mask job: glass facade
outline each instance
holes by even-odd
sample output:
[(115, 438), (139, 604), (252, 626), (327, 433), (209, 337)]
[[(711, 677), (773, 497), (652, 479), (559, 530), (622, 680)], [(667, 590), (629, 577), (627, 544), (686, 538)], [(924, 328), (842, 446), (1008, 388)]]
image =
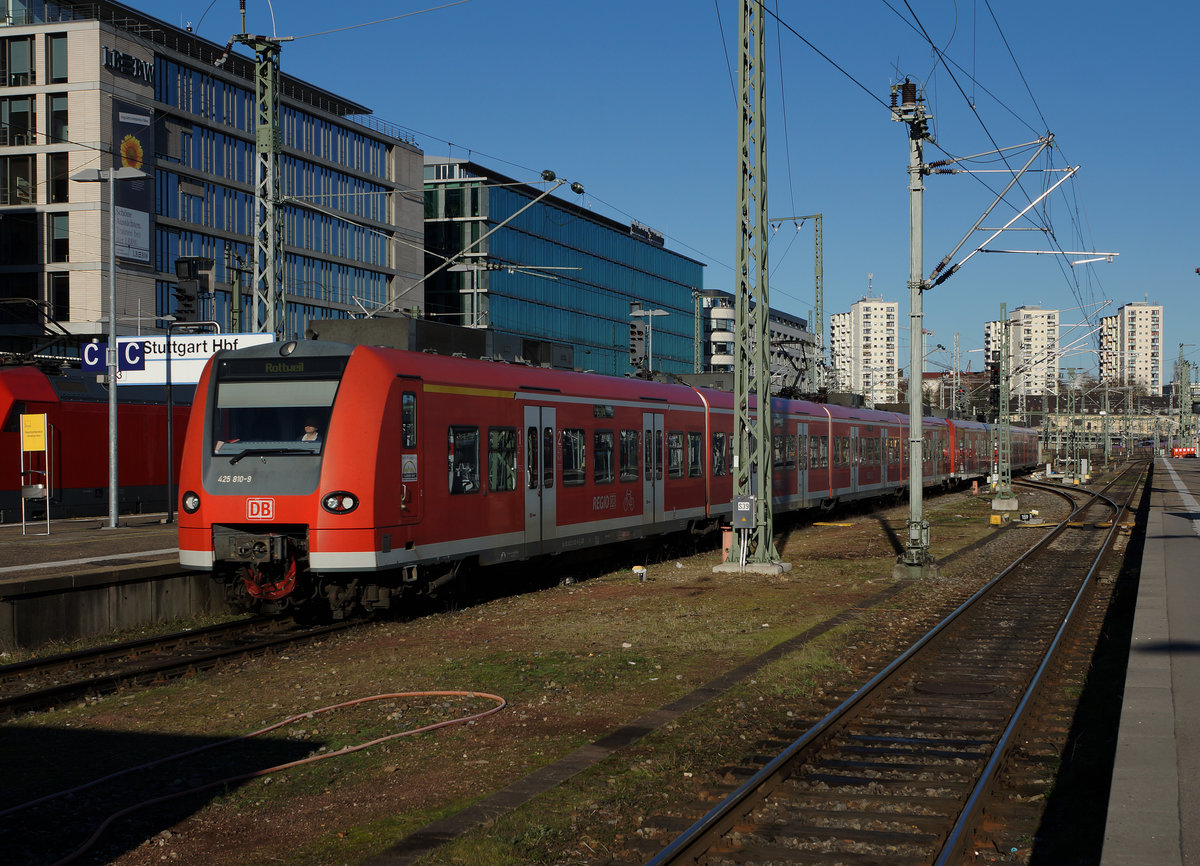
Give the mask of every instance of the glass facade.
[[(212, 46), (185, 30), (105, 0), (68, 6), (42, 0), (0, 0), (0, 269), (0, 293), (44, 301), (51, 313), (79, 333), (96, 333), (107, 310), (104, 231), (84, 230), (94, 217), (71, 216), (75, 210), (107, 205), (108, 189), (83, 189), (69, 178), (84, 166), (107, 168), (108, 157), (97, 158), (94, 146), (74, 143), (83, 128), (89, 140), (120, 142), (134, 110), (143, 110), (150, 119), (142, 168), (153, 174), (152, 197), (134, 209), (149, 214), (146, 238), (138, 237), (137, 255), (123, 263), (126, 278), (118, 281), (117, 313), (143, 309), (152, 291), (158, 317), (175, 311), (175, 261), (183, 255), (213, 258), (211, 284), (216, 296), (202, 300), (203, 317), (231, 327), (232, 281), (241, 272), (242, 329), (251, 330), (255, 186), (260, 165), (255, 146), (256, 103), (253, 64), (244, 54), (218, 68)], [(286, 75), (282, 77), (280, 184), (283, 200), (276, 211), (283, 243), (284, 330), (290, 337), (304, 334), (310, 318), (339, 317), (381, 304), (395, 293), (393, 282), (417, 282), (421, 272), (419, 204), (401, 197), (396, 179), (419, 166), (420, 150), (403, 133), (374, 119), (366, 108)], [(397, 236), (411, 240), (412, 248), (395, 243)]]
[(669, 315), (653, 317), (653, 366), (656, 371), (691, 373), (694, 368), (694, 291), (702, 288), (703, 265), (631, 235), (629, 227), (586, 212), (551, 196), (514, 217), (540, 190), (507, 181), (461, 165), (426, 164), (426, 247), (437, 255), (427, 258), (427, 272), (498, 225), (506, 223), (461, 258), (458, 269), (441, 271), (426, 284), (427, 314), (440, 320), (574, 345), (574, 366), (614, 376), (631, 373), (629, 342), (631, 300), (640, 302), (645, 309), (665, 309)]
[[(389, 212), (388, 144), (356, 129), (285, 106), (281, 109), (282, 155), (280, 184), (285, 205), (276, 213), (283, 221), (286, 330), (300, 336), (310, 318), (338, 317), (358, 308), (357, 300), (369, 307), (384, 302), (389, 294), (390, 249)], [(226, 253), (246, 261), (252, 252), (247, 244), (254, 229), (257, 157), (253, 136), (255, 98), (252, 91), (164, 57), (157, 58), (155, 80), (156, 98), (207, 122), (170, 130), (161, 144), (156, 182), (159, 215), (191, 224), (195, 230), (182, 231), (172, 226), (158, 226), (156, 268), (171, 274), (177, 256), (204, 256), (214, 259), (214, 282), (231, 283), (234, 275), (226, 268)], [(219, 291), (213, 311), (218, 322), (229, 322), (231, 292)], [(243, 278), (244, 322), (249, 320), (250, 275)], [(228, 186), (197, 177), (197, 172), (230, 181)], [(290, 148), (306, 153), (308, 160), (285, 152)], [(219, 234), (238, 234), (236, 242)]]

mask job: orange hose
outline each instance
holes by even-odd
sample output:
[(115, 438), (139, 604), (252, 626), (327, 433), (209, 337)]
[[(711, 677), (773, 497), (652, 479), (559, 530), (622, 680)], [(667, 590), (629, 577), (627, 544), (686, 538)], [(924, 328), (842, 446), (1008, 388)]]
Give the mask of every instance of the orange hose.
[(380, 700), (422, 697), (479, 697), (495, 701), (496, 705), (481, 712), (387, 735), (364, 743), (235, 776), (226, 778), (172, 794), (144, 801), (121, 810), (106, 818), (82, 846), (53, 865), (60, 866), (72, 862), (89, 849), (113, 822), (141, 808), (165, 802), (202, 791), (349, 754), (395, 739), (478, 720), (497, 712), (506, 707), (506, 699), (493, 694), (475, 691), (451, 690), (447, 691), (420, 691), (380, 694), (331, 705), (312, 711), (301, 713), (257, 730), (116, 772), (76, 787), (52, 794), (0, 811), (0, 817), (64, 796), (77, 793), (122, 776), (205, 751), (250, 739), (307, 718), (336, 710)]

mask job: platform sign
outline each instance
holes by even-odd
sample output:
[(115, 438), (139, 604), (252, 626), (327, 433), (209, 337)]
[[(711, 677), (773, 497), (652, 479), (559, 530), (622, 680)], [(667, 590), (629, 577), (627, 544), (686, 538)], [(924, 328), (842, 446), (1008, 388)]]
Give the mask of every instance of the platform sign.
[[(170, 341), (170, 381), (174, 384), (196, 384), (208, 359), (219, 350), (240, 348), (272, 342), (273, 334), (256, 333), (230, 334), (188, 334), (171, 334)], [(162, 385), (167, 383), (167, 336), (158, 334), (152, 336), (118, 337), (118, 385)], [(106, 343), (92, 343), (84, 346), (81, 357), (83, 371), (104, 374), (107, 370)]]
[(26, 452), (41, 451), (46, 451), (47, 414), (22, 414), (21, 420), (22, 450)]

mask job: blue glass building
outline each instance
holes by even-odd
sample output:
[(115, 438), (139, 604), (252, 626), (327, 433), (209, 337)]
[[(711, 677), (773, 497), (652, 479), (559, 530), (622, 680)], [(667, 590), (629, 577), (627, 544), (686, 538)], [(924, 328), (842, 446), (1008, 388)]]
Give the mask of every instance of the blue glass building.
[[(468, 160), (425, 156), (425, 190), (426, 273), (431, 273), (449, 257), (453, 262), (428, 278), (424, 286), (425, 316), (449, 323), (496, 330), (574, 346), (574, 367), (611, 375), (630, 374), (630, 326), (635, 323), (650, 329), (651, 365), (656, 372), (691, 373), (695, 368), (697, 296), (703, 288), (703, 264), (666, 249), (661, 235), (639, 224), (622, 224), (554, 193), (521, 212), (548, 188), (521, 183)], [(646, 310), (664, 310), (646, 327), (647, 317), (630, 317), (631, 302)]]

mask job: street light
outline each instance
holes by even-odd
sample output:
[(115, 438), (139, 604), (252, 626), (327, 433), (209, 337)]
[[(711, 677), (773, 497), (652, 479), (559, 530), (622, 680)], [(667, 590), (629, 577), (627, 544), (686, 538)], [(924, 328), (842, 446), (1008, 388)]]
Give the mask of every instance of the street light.
[(658, 309), (652, 310), (635, 310), (630, 312), (630, 316), (634, 316), (645, 317), (647, 322), (647, 370), (652, 373), (653, 369), (652, 337), (653, 329), (652, 325), (654, 317), (669, 315), (669, 311)]
[(107, 181), (109, 189), (109, 239), (108, 262), (109, 282), (108, 291), (109, 301), (107, 362), (109, 395), (109, 513), (108, 528), (115, 529), (118, 524), (117, 414), (117, 369), (118, 365), (116, 323), (116, 244), (115, 195), (116, 181), (146, 178), (148, 174), (132, 167), (123, 166), (115, 169), (87, 169), (72, 176), (72, 180), (83, 182), (98, 182)]

